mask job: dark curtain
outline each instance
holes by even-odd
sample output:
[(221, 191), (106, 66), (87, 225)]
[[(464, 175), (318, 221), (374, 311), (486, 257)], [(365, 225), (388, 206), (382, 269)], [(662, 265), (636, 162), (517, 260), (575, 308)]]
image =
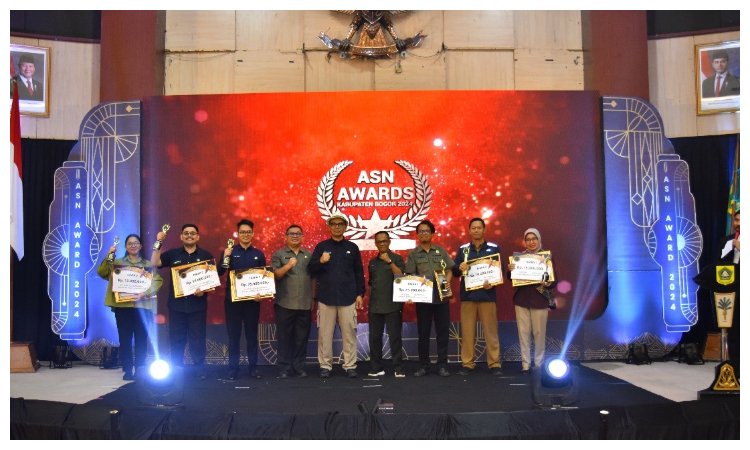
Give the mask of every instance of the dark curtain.
[(59, 338), (51, 330), (51, 301), (47, 294), (47, 270), (42, 258), (42, 244), (48, 231), (49, 219), (49, 206), (52, 200), (54, 189), (54, 172), (66, 161), (75, 141), (28, 139), (22, 139), (22, 154), (25, 256), (20, 262), (11, 249), (12, 261), (13, 341), (34, 342), (39, 360), (47, 361), (52, 359), (55, 345), (59, 342)]
[[(700, 270), (715, 263), (720, 254), (722, 238), (726, 235), (728, 201), (735, 150), (739, 140), (739, 135), (725, 135), (670, 139), (676, 152), (690, 167), (690, 188), (695, 200), (697, 224), (703, 234), (703, 251), (699, 261)], [(699, 316), (698, 323), (688, 332), (683, 334), (681, 342), (704, 344), (707, 332), (718, 332), (710, 290), (699, 288), (698, 293), (698, 302)]]

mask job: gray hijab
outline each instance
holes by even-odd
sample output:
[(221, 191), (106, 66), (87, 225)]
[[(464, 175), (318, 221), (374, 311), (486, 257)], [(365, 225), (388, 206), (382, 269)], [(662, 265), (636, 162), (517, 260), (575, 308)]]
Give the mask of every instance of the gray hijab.
[(537, 252), (542, 251), (542, 242), (540, 232), (535, 228), (529, 228), (523, 234), (524, 238), (530, 233), (534, 234), (538, 239), (539, 246)]

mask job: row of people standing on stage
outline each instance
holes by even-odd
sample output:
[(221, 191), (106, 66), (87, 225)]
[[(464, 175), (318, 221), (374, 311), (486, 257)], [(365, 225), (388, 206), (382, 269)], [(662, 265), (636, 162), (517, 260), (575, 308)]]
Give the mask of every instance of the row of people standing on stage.
[[(277, 284), (274, 307), (277, 327), (279, 377), (307, 376), (304, 366), (314, 299), (317, 303), (319, 377), (328, 378), (333, 370), (333, 337), (337, 323), (343, 339), (343, 369), (348, 377), (357, 377), (357, 310), (364, 308), (365, 280), (360, 248), (343, 237), (349, 222), (345, 215), (333, 214), (327, 222), (331, 237), (317, 244), (312, 253), (302, 247), (303, 231), (300, 225), (291, 225), (286, 229), (285, 246), (272, 254), (271, 264)], [(384, 376), (382, 334), (387, 329), (392, 356), (394, 376), (405, 377), (401, 337), (403, 304), (392, 301), (394, 277), (405, 273), (422, 276), (435, 282), (435, 272), (445, 270), (447, 281), (466, 273), (468, 260), (500, 253), (499, 246), (484, 239), (486, 224), (480, 217), (469, 221), (470, 242), (463, 245), (452, 260), (444, 248), (432, 242), (436, 227), (428, 220), (421, 221), (416, 228), (418, 243), (405, 260), (390, 249), (390, 236), (385, 230), (374, 235), (378, 254), (368, 262), (370, 293), (369, 312), (370, 376)], [(467, 291), (462, 277), (460, 294), (461, 308), (461, 375), (469, 375), (476, 367), (474, 346), (477, 317), (482, 325), (487, 346), (487, 364), (493, 374), (502, 375), (502, 361), (497, 327), (496, 288), (485, 283), (484, 289)], [(182, 364), (186, 343), (201, 377), (205, 379), (206, 327), (206, 293), (198, 291), (177, 300), (171, 286), (168, 300), (170, 353), (173, 363)], [(227, 282), (225, 297), (225, 318), (228, 336), (229, 367), (225, 378), (235, 379), (239, 376), (240, 340), (244, 325), (250, 377), (258, 379), (258, 325), (261, 304), (255, 301), (231, 302), (231, 285)], [(516, 287), (514, 299), (522, 357), (522, 370), (527, 374), (531, 366), (530, 339), (532, 335), (535, 347), (534, 362), (538, 367), (543, 360), (548, 301), (541, 293), (553, 283)], [(437, 374), (448, 377), (448, 350), (450, 319), (449, 302), (442, 299), (435, 284), (432, 303), (416, 303), (419, 364), (414, 376), (424, 376), (431, 372), (429, 345), (434, 322), (437, 346)], [(161, 243), (166, 236), (164, 231), (158, 233), (151, 261), (145, 260), (137, 237), (139, 255), (131, 258), (130, 235), (128, 239), (128, 257), (116, 261), (125, 264), (140, 264), (144, 267), (172, 267), (212, 259), (212, 255), (198, 246), (200, 235), (196, 224), (184, 224), (180, 234), (182, 246), (161, 253)], [(244, 218), (237, 225), (239, 245), (226, 248), (219, 259), (230, 262), (217, 268), (220, 276), (230, 270), (240, 271), (267, 265), (265, 255), (252, 245), (254, 223)], [(539, 231), (531, 227), (524, 234), (525, 252), (535, 253), (542, 250)], [(108, 301), (118, 317), (119, 309), (153, 309), (153, 304), (139, 301), (116, 305)], [(124, 334), (129, 327), (117, 319), (121, 347), (130, 345), (131, 338)], [(132, 355), (121, 351), (124, 369), (129, 366), (125, 379), (132, 379)], [(136, 336), (135, 367), (145, 362), (145, 348), (139, 352), (141, 340)], [(99, 275), (108, 279), (113, 262), (108, 257), (99, 268)], [(154, 294), (162, 284), (157, 273), (149, 293)], [(154, 322), (152, 314), (143, 317), (144, 323)], [(106, 298), (112, 295), (111, 276)]]

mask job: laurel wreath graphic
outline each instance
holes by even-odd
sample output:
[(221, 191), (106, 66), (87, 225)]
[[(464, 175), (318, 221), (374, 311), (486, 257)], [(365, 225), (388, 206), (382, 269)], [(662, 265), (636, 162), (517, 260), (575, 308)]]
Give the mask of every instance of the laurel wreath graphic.
[[(409, 162), (404, 160), (393, 161), (405, 170), (413, 180), (415, 188), (415, 202), (405, 213), (392, 219), (391, 226), (384, 229), (394, 237), (407, 235), (416, 228), (417, 224), (426, 217), (432, 202), (433, 192), (425, 175)], [(354, 162), (348, 160), (337, 163), (324, 175), (318, 187), (316, 198), (318, 208), (326, 222), (334, 213), (344, 214), (335, 205), (333, 200), (335, 179)], [(362, 226), (356, 216), (343, 214), (349, 219), (349, 225), (345, 235), (355, 239), (365, 237), (367, 229)]]

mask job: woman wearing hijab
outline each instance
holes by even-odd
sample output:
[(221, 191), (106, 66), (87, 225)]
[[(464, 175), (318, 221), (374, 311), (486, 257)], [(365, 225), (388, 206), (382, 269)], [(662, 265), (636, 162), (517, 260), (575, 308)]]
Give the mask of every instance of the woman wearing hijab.
[(148, 331), (153, 325), (156, 306), (156, 293), (162, 285), (163, 281), (159, 274), (153, 274), (150, 286), (146, 292), (139, 294), (132, 300), (117, 302), (112, 289), (112, 272), (115, 266), (126, 266), (137, 267), (144, 270), (151, 270), (153, 264), (144, 257), (140, 237), (135, 234), (129, 234), (126, 239), (126, 253), (122, 258), (114, 259), (116, 244), (110, 248), (108, 254), (97, 269), (97, 273), (101, 278), (109, 280), (104, 304), (114, 311), (120, 345), (119, 357), (124, 374), (123, 380), (135, 380), (134, 367), (145, 365), (148, 346)]
[[(549, 288), (554, 284), (546, 279), (538, 284), (525, 285), (516, 287), (513, 299), (519, 337), (519, 342), (522, 361), (522, 374), (529, 374), (531, 366), (531, 338), (533, 335), (534, 347), (534, 363), (537, 368), (541, 367), (544, 359), (545, 350), (546, 330), (549, 309), (555, 309), (554, 299)], [(524, 233), (524, 243), (525, 249), (521, 254), (534, 254), (542, 251), (541, 233), (535, 228), (529, 228)], [(507, 268), (512, 271), (515, 267), (512, 261)]]

